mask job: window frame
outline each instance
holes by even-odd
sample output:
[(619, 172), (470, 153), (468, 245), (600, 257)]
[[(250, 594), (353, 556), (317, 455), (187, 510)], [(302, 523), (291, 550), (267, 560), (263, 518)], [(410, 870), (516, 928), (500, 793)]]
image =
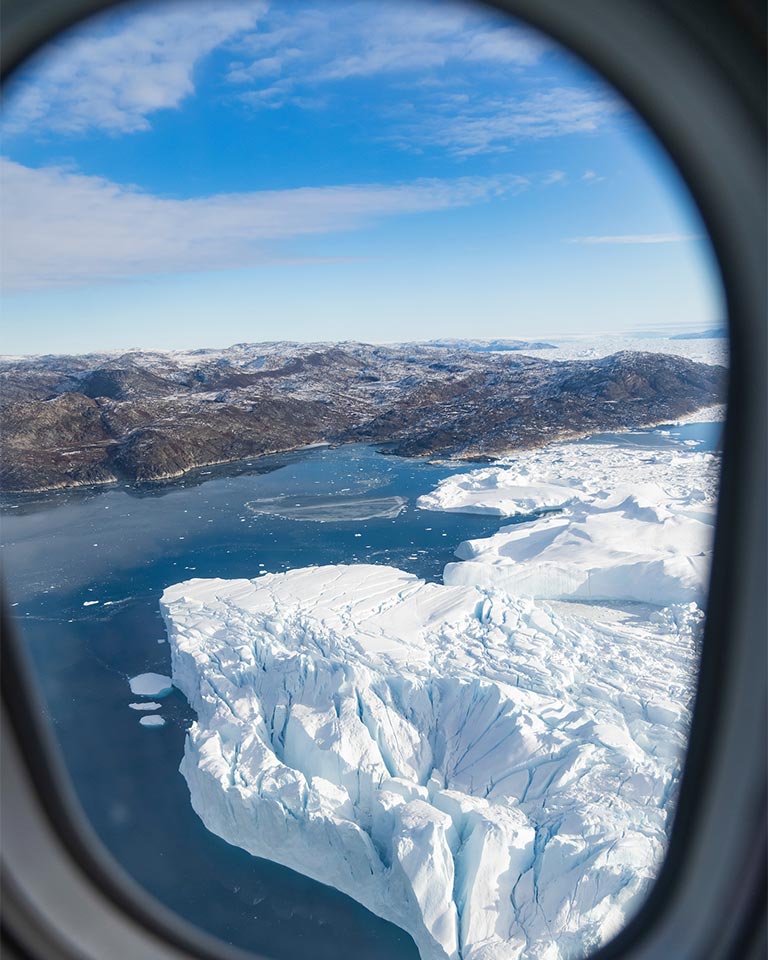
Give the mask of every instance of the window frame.
[[(751, 5), (677, 0), (495, 0), (493, 5), (538, 28), (581, 56), (624, 95), (657, 135), (685, 179), (707, 227), (720, 265), (728, 309), (730, 361), (722, 473), (700, 674), (687, 755), (667, 856), (645, 903), (616, 938), (593, 954), (595, 960), (654, 960), (675, 958), (740, 959), (761, 954), (755, 935), (764, 919), (766, 844), (766, 582), (766, 228), (765, 54), (760, 46), (760, 13), (750, 20)], [(101, 846), (81, 812), (48, 725), (23, 646), (3, 600), (2, 701), (3, 925), (3, 946), (11, 957), (56, 958), (132, 956), (111, 951), (119, 944), (140, 944), (143, 959), (194, 957), (204, 960), (254, 960), (256, 955), (230, 948), (172, 914), (137, 886)], [(84, 17), (115, 5), (111, 0), (3, 0), (2, 82), (42, 43)], [(82, 911), (99, 910), (100, 923), (84, 923)], [(24, 855), (33, 837), (37, 856)]]

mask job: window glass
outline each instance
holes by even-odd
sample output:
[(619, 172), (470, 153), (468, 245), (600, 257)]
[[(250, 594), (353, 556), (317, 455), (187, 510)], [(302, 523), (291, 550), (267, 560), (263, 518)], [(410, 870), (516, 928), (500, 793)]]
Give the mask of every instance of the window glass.
[(673, 819), (696, 681), (716, 504), (727, 351), (723, 295), (707, 234), (678, 174), (631, 107), (563, 48), (496, 10), (450, 3), (245, 2), (120, 7), (54, 41), (12, 79), (2, 119), (4, 354), (0, 360), (2, 538), (10, 609), (35, 665), (47, 710), (84, 809), (109, 852), (160, 901), (222, 940), (274, 957), (573, 960), (610, 940), (641, 906), (662, 863)]

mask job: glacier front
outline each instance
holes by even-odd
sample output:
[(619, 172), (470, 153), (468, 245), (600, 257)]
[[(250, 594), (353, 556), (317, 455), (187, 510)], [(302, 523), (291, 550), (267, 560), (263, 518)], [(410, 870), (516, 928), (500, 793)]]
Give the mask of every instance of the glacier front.
[[(428, 583), (393, 567), (369, 565), (312, 567), (240, 580), (191, 580), (166, 589), (161, 604), (171, 646), (173, 679), (198, 714), (187, 738), (182, 766), (194, 808), (210, 830), (238, 846), (338, 888), (411, 933), (424, 960), (560, 960), (579, 956), (617, 933), (645, 895), (663, 856), (684, 747), (695, 676), (714, 493), (716, 458), (696, 453), (655, 453), (643, 459), (636, 452), (561, 445), (446, 481), (420, 504), (433, 509), (483, 509), (503, 515), (542, 505), (559, 510), (458, 548), (464, 562), (448, 565), (445, 584)], [(601, 587), (591, 593), (578, 586), (589, 577)], [(570, 574), (550, 576), (552, 563)], [(524, 577), (526, 562), (539, 573)]]

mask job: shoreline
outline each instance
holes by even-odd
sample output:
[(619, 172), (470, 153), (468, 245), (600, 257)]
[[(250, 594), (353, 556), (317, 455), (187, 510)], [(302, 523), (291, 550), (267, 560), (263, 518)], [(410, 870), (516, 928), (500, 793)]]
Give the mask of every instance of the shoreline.
[(118, 485), (137, 493), (151, 492), (172, 486), (184, 478), (193, 477), (198, 471), (235, 464), (251, 464), (255, 466), (272, 457), (359, 444), (375, 448), (384, 455), (400, 457), (412, 461), (440, 462), (486, 466), (525, 452), (539, 450), (552, 444), (582, 441), (600, 433), (624, 434), (639, 430), (651, 430), (664, 426), (672, 427), (701, 422), (725, 422), (726, 404), (707, 405), (672, 421), (667, 419), (639, 425), (598, 430), (565, 432), (561, 435), (543, 442), (516, 447), (494, 453), (449, 457), (430, 455), (409, 456), (386, 449), (386, 445), (360, 441), (340, 442), (324, 441), (277, 449), (249, 456), (216, 460), (199, 464), (182, 471), (150, 479), (132, 481), (117, 477), (89, 483), (76, 483), (23, 490), (0, 490), (0, 508), (7, 508), (27, 502), (34, 497), (80, 491), (96, 491)]

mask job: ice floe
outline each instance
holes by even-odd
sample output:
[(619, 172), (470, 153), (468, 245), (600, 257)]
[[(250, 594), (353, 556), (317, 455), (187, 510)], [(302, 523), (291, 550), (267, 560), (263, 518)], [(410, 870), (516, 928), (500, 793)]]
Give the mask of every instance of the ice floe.
[(151, 715), (147, 716), (142, 716), (139, 721), (142, 726), (151, 727), (160, 727), (164, 726), (166, 722), (165, 719), (157, 715)]
[(171, 678), (165, 675), (154, 673), (145, 673), (136, 676), (130, 679), (129, 683), (131, 691), (134, 695), (153, 697), (162, 697), (170, 693), (173, 688), (173, 682)]

